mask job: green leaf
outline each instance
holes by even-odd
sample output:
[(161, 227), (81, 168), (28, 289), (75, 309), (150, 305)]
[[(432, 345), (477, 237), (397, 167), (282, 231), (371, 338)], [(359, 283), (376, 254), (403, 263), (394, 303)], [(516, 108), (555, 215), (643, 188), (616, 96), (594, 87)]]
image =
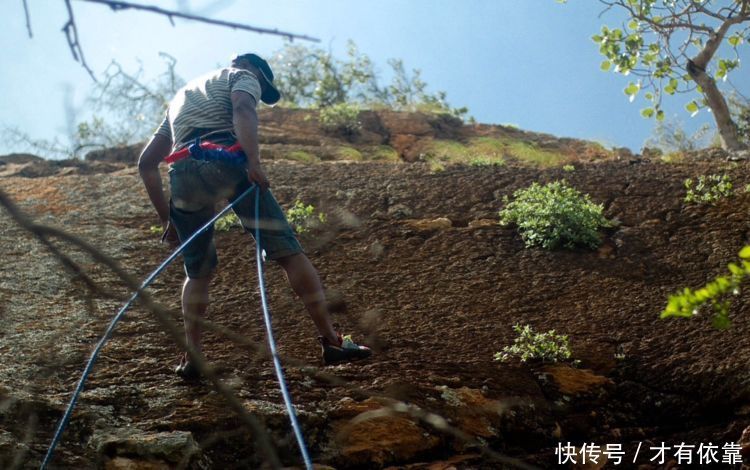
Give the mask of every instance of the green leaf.
[(687, 111), (691, 113), (691, 117), (695, 116), (699, 111), (699, 105), (694, 101), (689, 102), (685, 107)]
[(624, 90), (624, 93), (630, 97), (630, 101), (632, 102), (639, 91), (640, 89), (639, 85), (631, 82)]
[(742, 37), (739, 35), (733, 35), (728, 38), (728, 43), (734, 47), (736, 47), (742, 43)]
[(742, 248), (738, 256), (743, 259), (750, 259), (750, 245), (749, 245)]
[(628, 28), (632, 30), (637, 30), (639, 26), (639, 22), (634, 19), (628, 23)]
[(714, 327), (720, 330), (728, 329), (730, 325), (731, 327), (731, 322), (725, 312), (722, 312), (714, 317), (712, 322)]
[(641, 110), (641, 113), (642, 117), (647, 118), (651, 118), (655, 115), (655, 111), (654, 109), (649, 107), (650, 108), (645, 108)]
[(727, 267), (728, 267), (729, 271), (734, 275), (740, 276), (744, 274), (744, 270), (734, 263), (730, 263)]
[(601, 63), (600, 68), (603, 71), (607, 71), (611, 69), (612, 63), (608, 60), (606, 60)]
[(656, 116), (657, 121), (662, 121), (665, 119), (665, 115), (663, 111), (664, 110), (658, 110)]

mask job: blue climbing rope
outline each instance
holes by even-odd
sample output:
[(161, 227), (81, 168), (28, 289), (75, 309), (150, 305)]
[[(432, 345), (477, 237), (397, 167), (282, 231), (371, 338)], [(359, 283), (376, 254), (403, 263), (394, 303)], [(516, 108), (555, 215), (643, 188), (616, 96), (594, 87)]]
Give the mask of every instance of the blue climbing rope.
[[(251, 193), (258, 186), (252, 185), (179, 246), (162, 264), (145, 279), (138, 290), (131, 296), (127, 302), (118, 312), (110, 323), (104, 334), (92, 353), (65, 412), (58, 425), (40, 469), (44, 470), (50, 462), (54, 454), (55, 449), (61, 439), (63, 433), (68, 424), (73, 411), (87, 379), (91, 372), (100, 352), (111, 336), (117, 324), (131, 305), (137, 299), (141, 292), (151, 284), (178, 255), (200, 235), (209, 229), (216, 221), (230, 210), (241, 200)], [(308, 470), (312, 468), (300, 433), (299, 433), (293, 406), (287, 396), (285, 383), (281, 382), (281, 386), (290, 416), (298, 438)], [(268, 311), (265, 299), (265, 290), (263, 286), (262, 270), (259, 257), (259, 270), (264, 313)], [(274, 353), (274, 362), (277, 367), (277, 374), (283, 380), (280, 364), (275, 353), (275, 346), (272, 342), (272, 349)], [(258, 226), (259, 197), (256, 197), (256, 237), (259, 237)], [(270, 340), (272, 341), (270, 322), (266, 322)], [(260, 257), (260, 247), (255, 251)], [(260, 244), (256, 242), (256, 247)]]
[(272, 355), (275, 370), (282, 394), (300, 451), (307, 470), (313, 470), (312, 462), (309, 456), (299, 423), (298, 423), (296, 411), (287, 388), (286, 383), (281, 365), (272, 331), (271, 317), (266, 296), (260, 238), (259, 210), (260, 198), (260, 193), (256, 194), (255, 209), (255, 224), (256, 258), (259, 284), (260, 288), (261, 301), (270, 350)]

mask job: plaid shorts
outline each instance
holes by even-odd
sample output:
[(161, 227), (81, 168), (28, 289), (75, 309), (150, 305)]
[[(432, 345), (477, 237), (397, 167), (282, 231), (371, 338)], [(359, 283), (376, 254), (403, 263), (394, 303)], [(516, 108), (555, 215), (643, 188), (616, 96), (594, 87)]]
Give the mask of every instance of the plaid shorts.
[[(170, 206), (170, 219), (182, 242), (188, 238), (214, 216), (216, 204), (225, 199), (232, 201), (250, 187), (245, 166), (223, 161), (200, 161), (189, 157), (173, 164), (169, 171), (171, 195)], [(268, 258), (274, 260), (303, 252), (301, 247), (281, 208), (269, 189), (260, 195), (259, 211), (260, 245)], [(213, 226), (192, 242), (183, 253), (185, 269), (187, 276), (195, 279), (209, 277), (219, 263), (213, 238)], [(253, 191), (232, 208), (245, 229), (255, 236), (255, 200), (258, 195), (258, 191)]]

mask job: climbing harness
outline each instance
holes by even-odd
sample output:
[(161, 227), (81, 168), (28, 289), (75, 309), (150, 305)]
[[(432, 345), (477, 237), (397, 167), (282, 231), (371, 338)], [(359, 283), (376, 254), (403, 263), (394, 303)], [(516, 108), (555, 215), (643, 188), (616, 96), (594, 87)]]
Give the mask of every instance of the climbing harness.
[(260, 190), (257, 185), (252, 185), (242, 193), (185, 241), (155, 270), (144, 280), (140, 287), (129, 299), (113, 318), (99, 342), (92, 353), (65, 412), (59, 423), (44, 459), (40, 467), (41, 470), (46, 469), (52, 458), (56, 447), (60, 441), (63, 433), (68, 424), (74, 408), (101, 350), (109, 339), (118, 323), (138, 296), (144, 290), (165, 270), (167, 266), (189, 246), (197, 237), (208, 230), (214, 223), (254, 190), (258, 191), (255, 204), (255, 232), (257, 267), (261, 297), (261, 301), (270, 349), (272, 354), (274, 365), (282, 394), (306, 469), (312, 470), (313, 468), (297, 418), (296, 412), (287, 388), (273, 336), (269, 309), (266, 297), (260, 243), (259, 212)]
[(218, 160), (236, 164), (244, 164), (246, 158), (239, 143), (233, 145), (228, 147), (210, 142), (202, 142), (198, 137), (192, 144), (171, 154), (165, 158), (165, 162), (171, 164), (183, 159), (190, 157), (196, 160), (203, 160), (205, 161)]

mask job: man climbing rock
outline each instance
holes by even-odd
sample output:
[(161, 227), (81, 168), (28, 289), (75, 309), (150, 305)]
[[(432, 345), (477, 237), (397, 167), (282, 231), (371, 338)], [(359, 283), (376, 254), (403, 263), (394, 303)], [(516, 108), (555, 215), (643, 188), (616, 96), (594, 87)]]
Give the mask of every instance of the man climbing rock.
[[(257, 55), (250, 53), (234, 57), (230, 67), (219, 69), (192, 81), (180, 90), (170, 103), (164, 120), (140, 156), (138, 166), (148, 194), (164, 227), (164, 238), (174, 245), (178, 238), (183, 241), (214, 216), (217, 202), (227, 199), (231, 201), (255, 183), (260, 188), (241, 200), (234, 208), (245, 229), (254, 234), (255, 222), (255, 198), (260, 196), (260, 243), (268, 258), (277, 261), (284, 270), (292, 289), (302, 300), (318, 331), (325, 364), (361, 359), (371, 356), (371, 349), (356, 344), (336, 331), (331, 322), (320, 278), (302, 249), (270, 189), (270, 183), (261, 164), (259, 152), (257, 104), (259, 100), (271, 106), (281, 98), (273, 83), (273, 73), (267, 62)], [(218, 263), (212, 229), (198, 237), (184, 250), (184, 265), (187, 276), (182, 291), (182, 307), (188, 346), (201, 351), (201, 329), (195, 318), (204, 317), (209, 305), (209, 283)], [(186, 379), (198, 378), (198, 371), (185, 354), (176, 370), (177, 374)], [(171, 164), (169, 171), (171, 199), (167, 203), (158, 166), (164, 159)]]

